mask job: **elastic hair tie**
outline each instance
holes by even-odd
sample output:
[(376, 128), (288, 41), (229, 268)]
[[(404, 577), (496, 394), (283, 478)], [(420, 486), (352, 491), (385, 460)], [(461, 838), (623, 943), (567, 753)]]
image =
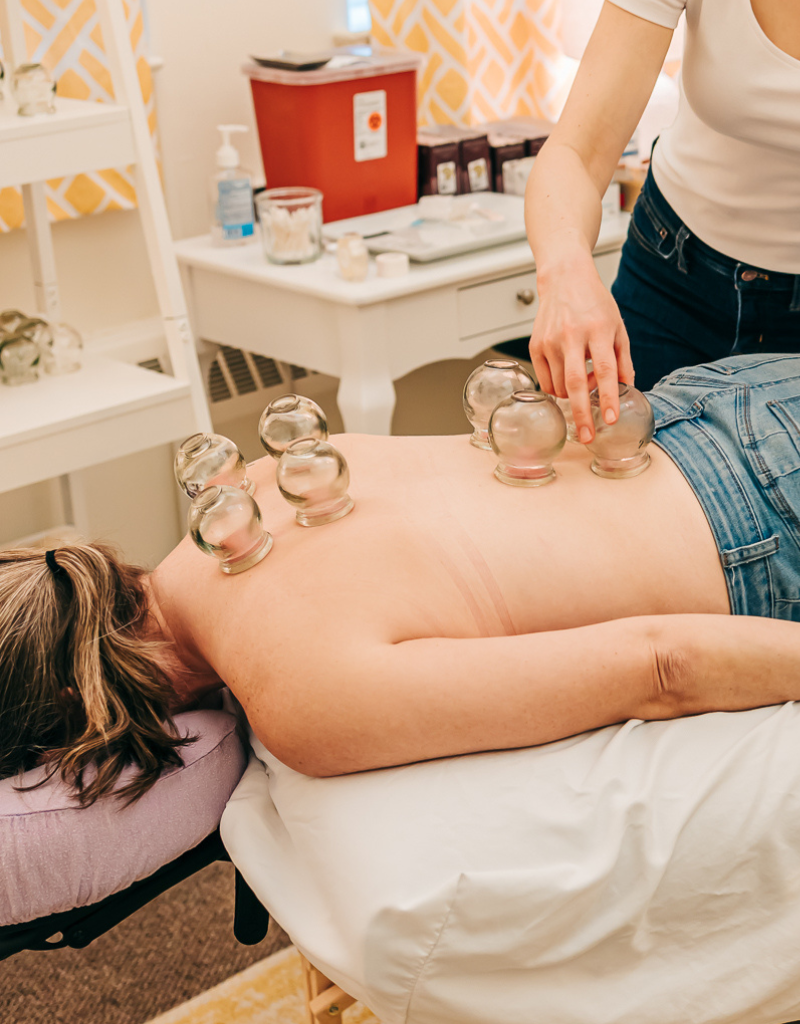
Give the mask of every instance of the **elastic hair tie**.
[(47, 550), (45, 553), (45, 560), (48, 567), (53, 575), (56, 579), (66, 576), (65, 570), (60, 566), (58, 564), (55, 557), (55, 550)]

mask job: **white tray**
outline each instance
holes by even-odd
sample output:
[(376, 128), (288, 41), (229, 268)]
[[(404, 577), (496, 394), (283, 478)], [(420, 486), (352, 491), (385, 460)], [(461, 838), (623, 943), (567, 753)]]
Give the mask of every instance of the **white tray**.
[(468, 214), (448, 221), (421, 219), (419, 205), (413, 205), (325, 224), (322, 230), (326, 239), (334, 240), (349, 232), (357, 232), (362, 235), (373, 253), (392, 251), (407, 253), (410, 259), (419, 262), (428, 262), (526, 238), (523, 197), (490, 192), (453, 197), (455, 206)]

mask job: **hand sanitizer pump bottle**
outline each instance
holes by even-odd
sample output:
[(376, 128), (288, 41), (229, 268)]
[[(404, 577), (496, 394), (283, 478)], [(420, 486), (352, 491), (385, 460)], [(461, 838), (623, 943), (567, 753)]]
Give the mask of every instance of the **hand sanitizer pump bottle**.
[(218, 130), (222, 133), (223, 145), (217, 150), (216, 159), (219, 170), (211, 178), (212, 230), (212, 243), (217, 246), (228, 246), (244, 244), (254, 239), (254, 215), (252, 181), (249, 173), (241, 167), (238, 151), (230, 144), (231, 133), (248, 131), (245, 125), (218, 125)]

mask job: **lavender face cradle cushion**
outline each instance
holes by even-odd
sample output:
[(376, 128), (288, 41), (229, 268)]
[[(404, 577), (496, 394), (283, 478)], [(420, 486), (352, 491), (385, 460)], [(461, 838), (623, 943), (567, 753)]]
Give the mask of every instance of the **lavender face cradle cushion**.
[[(174, 716), (179, 733), (197, 736), (197, 741), (181, 749), (185, 765), (165, 773), (141, 799), (127, 807), (111, 797), (82, 809), (75, 801), (70, 788), (57, 779), (34, 791), (18, 792), (18, 778), (0, 780), (0, 857), (2, 861), (2, 884), (0, 888), (0, 926), (17, 924), (94, 903), (146, 877), (196, 845), (216, 829), (225, 806), (247, 763), (233, 715), (220, 711), (191, 711)], [(22, 777), (25, 785), (42, 779), (45, 770), (37, 767)]]

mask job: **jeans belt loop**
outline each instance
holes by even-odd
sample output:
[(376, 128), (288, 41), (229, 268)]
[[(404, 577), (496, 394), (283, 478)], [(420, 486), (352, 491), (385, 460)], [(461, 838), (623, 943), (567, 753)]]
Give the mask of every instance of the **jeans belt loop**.
[(789, 306), (791, 312), (800, 312), (800, 274), (796, 274), (794, 277), (794, 287), (790, 307)]
[(676, 239), (676, 247), (678, 258), (677, 267), (684, 274), (688, 273), (688, 269), (685, 257), (684, 250), (685, 243), (690, 236), (690, 230), (683, 224), (679, 230)]

